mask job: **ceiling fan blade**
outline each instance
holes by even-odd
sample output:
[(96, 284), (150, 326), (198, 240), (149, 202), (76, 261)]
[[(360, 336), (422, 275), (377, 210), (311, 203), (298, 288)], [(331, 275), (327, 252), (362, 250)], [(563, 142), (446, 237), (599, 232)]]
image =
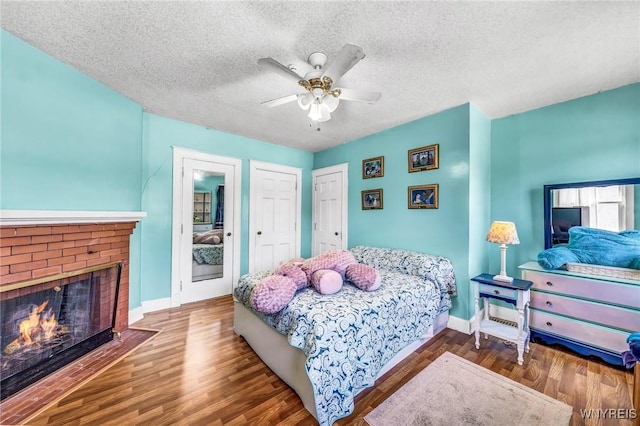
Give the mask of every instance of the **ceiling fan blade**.
[(262, 105), (269, 107), (274, 107), (282, 105), (291, 102), (296, 101), (298, 95), (294, 94), (293, 95), (289, 95), (284, 97), (278, 98), (272, 100), (261, 102), (261, 106)]
[(262, 58), (257, 61), (258, 64), (266, 68), (268, 68), (277, 73), (283, 77), (297, 82), (304, 79), (295, 72), (290, 69), (284, 65), (269, 57), (270, 58)]
[(365, 55), (361, 47), (350, 44), (345, 44), (345, 45), (334, 60), (326, 69), (323, 75), (331, 78), (334, 84), (338, 82), (343, 75), (347, 72), (361, 60), (365, 57)]
[(342, 100), (362, 102), (373, 104), (381, 97), (381, 93), (377, 92), (366, 91), (358, 90), (351, 89), (339, 88), (340, 92), (338, 99)]

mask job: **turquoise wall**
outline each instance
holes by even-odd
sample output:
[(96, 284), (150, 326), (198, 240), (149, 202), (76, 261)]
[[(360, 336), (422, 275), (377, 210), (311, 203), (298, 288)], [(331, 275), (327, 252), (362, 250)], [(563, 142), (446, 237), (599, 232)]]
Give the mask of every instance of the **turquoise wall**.
[(142, 209), (149, 214), (142, 224), (142, 300), (152, 300), (171, 296), (171, 289), (172, 164), (173, 146), (191, 149), (206, 153), (242, 159), (241, 241), (241, 259), (240, 270), (242, 275), (248, 271), (249, 176), (249, 158), (260, 161), (276, 163), (303, 169), (302, 176), (302, 256), (310, 257), (311, 233), (311, 171), (313, 164), (313, 154), (311, 153), (209, 129), (183, 122), (145, 113), (144, 118), (143, 161), (143, 179), (145, 183), (142, 198)]
[[(507, 272), (512, 275), (518, 274), (517, 265), (536, 258), (538, 252), (544, 248), (543, 231), (543, 185), (548, 184), (635, 177), (640, 177), (640, 83), (612, 90), (493, 121), (491, 159), (492, 166), (491, 189), (491, 220), (508, 220), (516, 223), (521, 244), (509, 247), (507, 254)], [(499, 252), (496, 246), (490, 253), (491, 270), (499, 271)]]
[[(1, 79), (1, 101), (0, 209), (37, 210), (140, 211), (142, 108), (137, 104), (6, 32), (0, 32), (2, 72)], [(140, 257), (139, 246), (140, 232), (138, 224), (132, 238), (130, 272), (130, 307), (140, 306)]]
[[(468, 297), (469, 229), (469, 105), (455, 108), (316, 153), (314, 159), (314, 169), (342, 163), (349, 163), (348, 198), (348, 246), (365, 245), (406, 249), (450, 257), (455, 267), (460, 297), (454, 298), (453, 316), (468, 317), (469, 305)], [(432, 210), (408, 209), (408, 185), (439, 183), (439, 208)], [(408, 150), (439, 143), (439, 169), (412, 173), (408, 173)], [(380, 178), (362, 179), (362, 159), (384, 155), (384, 176)], [(361, 190), (383, 188), (383, 210), (361, 210)]]
[(55, 59), (39, 51), (8, 33), (2, 31), (2, 90), (1, 94), (2, 108), (2, 154), (1, 183), (3, 208), (18, 206), (23, 209), (140, 210), (140, 176), (142, 107)]
[[(488, 247), (492, 244), (485, 241), (490, 224), (491, 172), (491, 122), (475, 105), (470, 105), (470, 129), (469, 150), (470, 154), (469, 189), (469, 276), (473, 277), (481, 273), (489, 271)], [(469, 291), (469, 309), (467, 319), (473, 315), (473, 295)]]
[(635, 185), (634, 190), (634, 229), (639, 230), (640, 230), (640, 185)]
[(6, 32), (1, 31), (2, 56), (1, 99), (0, 209), (145, 211), (149, 215), (139, 223), (131, 240), (130, 285), (130, 308), (140, 307), (141, 302), (170, 296), (172, 180), (172, 145), (243, 159), (242, 192), (242, 225), (241, 272), (247, 272), (248, 256), (248, 158), (303, 168), (302, 256), (310, 256), (311, 174), (313, 154), (221, 132), (148, 114), (137, 104)]

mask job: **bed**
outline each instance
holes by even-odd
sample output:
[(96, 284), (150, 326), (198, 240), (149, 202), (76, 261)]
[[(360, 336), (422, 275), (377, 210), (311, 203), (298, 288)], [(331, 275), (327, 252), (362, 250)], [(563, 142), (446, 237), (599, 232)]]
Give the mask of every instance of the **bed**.
[(253, 311), (250, 302), (251, 289), (272, 270), (243, 275), (234, 292), (234, 331), (243, 337), (262, 360), (299, 395), (306, 409), (324, 426), (353, 412), (355, 395), (360, 391), (373, 385), (375, 380), (445, 327), (452, 296), (456, 294), (455, 275), (450, 259), (403, 250), (360, 246), (349, 249), (357, 261), (378, 268), (383, 282), (378, 290), (366, 293), (347, 282), (337, 294), (321, 295), (311, 288), (300, 290), (288, 306), (276, 314), (268, 315)]
[(222, 243), (223, 233), (223, 229), (207, 229), (202, 226), (198, 228), (194, 224), (194, 230), (204, 232), (194, 232), (193, 236), (192, 253), (192, 281), (199, 281), (209, 279), (220, 278), (223, 274), (223, 257), (224, 247)]

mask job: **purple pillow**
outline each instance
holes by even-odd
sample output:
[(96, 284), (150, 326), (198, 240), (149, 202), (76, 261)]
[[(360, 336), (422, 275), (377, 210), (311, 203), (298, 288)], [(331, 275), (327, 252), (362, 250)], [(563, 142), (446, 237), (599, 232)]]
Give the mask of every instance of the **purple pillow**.
[(276, 313), (283, 309), (291, 300), (297, 291), (297, 287), (294, 281), (290, 278), (279, 275), (272, 275), (263, 279), (253, 288), (250, 299), (253, 309), (257, 312), (268, 314)]
[(311, 277), (311, 284), (320, 294), (327, 295), (336, 293), (342, 288), (343, 282), (341, 274), (335, 271), (327, 269), (321, 269), (314, 272)]
[(302, 289), (307, 287), (309, 283), (306, 275), (300, 267), (292, 263), (286, 263), (281, 265), (275, 270), (275, 274), (291, 278), (295, 283), (298, 290)]
[(346, 270), (346, 278), (356, 286), (361, 289), (367, 291), (373, 291), (379, 288), (381, 284), (381, 278), (378, 270), (368, 265), (360, 264), (356, 263), (348, 266)]
[(343, 278), (348, 265), (356, 263), (356, 261), (351, 252), (347, 250), (333, 250), (322, 253), (315, 257), (305, 260), (302, 265), (303, 270), (310, 278), (316, 270), (327, 269), (337, 271)]

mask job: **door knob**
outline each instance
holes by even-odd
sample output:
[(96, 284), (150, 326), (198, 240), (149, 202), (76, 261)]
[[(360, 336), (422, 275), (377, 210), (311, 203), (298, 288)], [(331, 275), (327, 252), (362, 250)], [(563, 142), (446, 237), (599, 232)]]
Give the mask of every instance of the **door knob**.
[(257, 235), (261, 235), (263, 233), (261, 231), (257, 231)]
[(335, 235), (337, 236), (340, 234), (337, 232), (335, 232)]
[(225, 235), (230, 236), (233, 234), (230, 232), (229, 232)]

